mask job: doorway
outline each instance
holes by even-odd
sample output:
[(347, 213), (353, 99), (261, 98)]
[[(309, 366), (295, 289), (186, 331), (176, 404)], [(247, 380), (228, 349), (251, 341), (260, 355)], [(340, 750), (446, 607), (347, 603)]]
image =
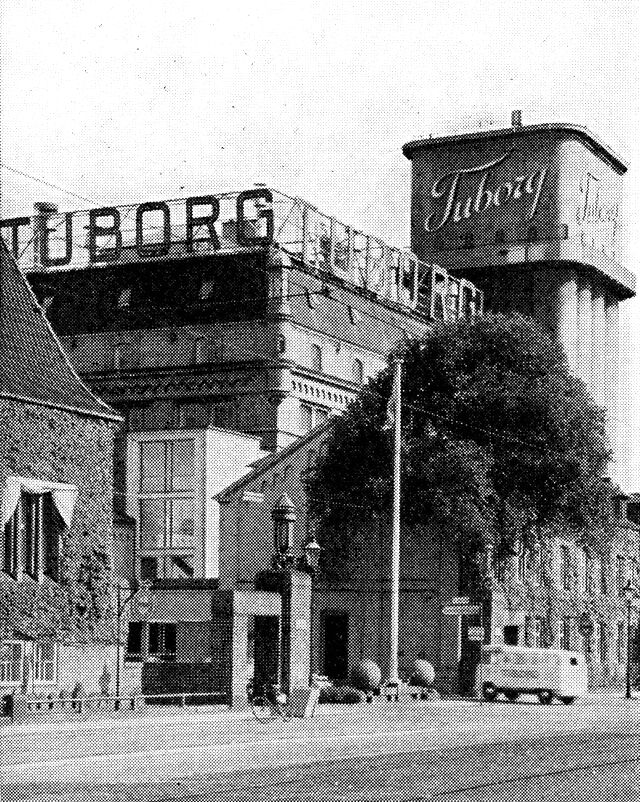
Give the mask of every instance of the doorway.
[(508, 625), (504, 627), (503, 634), (504, 645), (514, 646), (518, 646), (519, 640), (519, 627), (516, 625)]
[(279, 671), (280, 643), (280, 619), (276, 616), (255, 616), (254, 621), (254, 682), (256, 688), (269, 684), (276, 684), (280, 682)]
[(348, 674), (348, 646), (349, 614), (342, 612), (325, 613), (323, 624), (323, 673), (334, 682), (342, 682), (347, 680)]

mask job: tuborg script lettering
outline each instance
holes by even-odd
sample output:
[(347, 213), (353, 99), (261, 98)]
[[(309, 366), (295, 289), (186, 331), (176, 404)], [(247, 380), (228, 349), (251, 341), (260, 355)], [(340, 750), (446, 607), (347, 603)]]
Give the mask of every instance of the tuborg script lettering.
[[(512, 201), (518, 201), (524, 198), (531, 197), (531, 203), (528, 213), (529, 221), (535, 214), (548, 169), (544, 167), (528, 175), (523, 175), (504, 182), (494, 187), (488, 186), (491, 175), (491, 169), (503, 163), (511, 156), (513, 151), (509, 151), (493, 161), (475, 167), (460, 169), (442, 176), (435, 181), (431, 190), (431, 198), (443, 201), (427, 218), (424, 225), (427, 232), (434, 232), (441, 228), (450, 220), (457, 223), (483, 213), (492, 207), (498, 208)], [(479, 176), (475, 190), (465, 199), (461, 198), (461, 181), (464, 176)]]

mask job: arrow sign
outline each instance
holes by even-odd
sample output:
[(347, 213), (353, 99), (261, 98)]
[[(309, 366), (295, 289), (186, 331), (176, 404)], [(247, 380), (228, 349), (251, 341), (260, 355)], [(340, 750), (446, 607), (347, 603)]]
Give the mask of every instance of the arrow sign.
[(465, 606), (470, 604), (470, 598), (467, 596), (462, 596), (458, 597), (454, 597), (451, 601), (451, 604), (454, 605), (465, 605)]

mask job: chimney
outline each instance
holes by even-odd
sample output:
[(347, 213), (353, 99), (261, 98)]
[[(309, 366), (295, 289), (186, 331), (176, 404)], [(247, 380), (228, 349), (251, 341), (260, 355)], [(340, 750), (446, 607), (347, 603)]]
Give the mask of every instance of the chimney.
[(511, 115), (511, 125), (514, 129), (522, 126), (522, 110), (512, 110)]
[(43, 270), (44, 268), (41, 262), (41, 254), (42, 244), (47, 236), (48, 222), (50, 217), (58, 212), (58, 208), (55, 204), (47, 202), (34, 202), (33, 229), (33, 264), (34, 270)]

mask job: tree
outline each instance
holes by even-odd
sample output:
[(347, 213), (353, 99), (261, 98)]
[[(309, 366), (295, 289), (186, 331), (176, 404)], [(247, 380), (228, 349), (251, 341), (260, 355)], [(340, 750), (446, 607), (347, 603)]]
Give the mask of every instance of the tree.
[[(527, 317), (491, 315), (471, 321), (435, 324), (422, 339), (407, 343), (397, 349), (403, 358), (402, 460), (402, 518), (404, 526), (444, 526), (476, 569), (488, 544), (502, 554), (513, 550), (519, 541), (531, 542), (562, 532), (590, 546), (601, 547), (607, 536), (606, 513), (607, 486), (602, 478), (611, 457), (605, 430), (604, 413), (591, 398), (583, 382), (571, 374), (562, 347)], [(370, 381), (334, 425), (324, 454), (309, 477), (310, 512), (325, 533), (326, 562), (339, 561), (378, 524), (389, 520), (392, 495), (392, 439), (383, 427), (392, 381), (389, 368)]]

